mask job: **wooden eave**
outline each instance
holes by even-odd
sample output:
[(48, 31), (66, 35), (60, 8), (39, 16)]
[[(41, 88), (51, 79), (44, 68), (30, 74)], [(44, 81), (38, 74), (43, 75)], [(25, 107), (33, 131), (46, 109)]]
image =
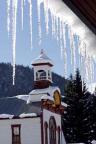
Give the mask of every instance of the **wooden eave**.
[(78, 17), (87, 25), (92, 32), (96, 35), (96, 0), (61, 0), (78, 16)]

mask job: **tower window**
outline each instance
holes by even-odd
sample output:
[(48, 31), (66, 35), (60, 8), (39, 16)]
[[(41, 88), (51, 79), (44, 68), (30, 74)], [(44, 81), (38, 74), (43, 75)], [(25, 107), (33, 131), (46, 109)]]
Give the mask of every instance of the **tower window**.
[(55, 117), (51, 117), (49, 121), (49, 136), (50, 144), (56, 144), (56, 122), (54, 118)]
[(21, 144), (20, 131), (21, 125), (12, 125), (12, 144)]
[(40, 70), (36, 72), (36, 80), (42, 80), (46, 79), (46, 72), (44, 70)]

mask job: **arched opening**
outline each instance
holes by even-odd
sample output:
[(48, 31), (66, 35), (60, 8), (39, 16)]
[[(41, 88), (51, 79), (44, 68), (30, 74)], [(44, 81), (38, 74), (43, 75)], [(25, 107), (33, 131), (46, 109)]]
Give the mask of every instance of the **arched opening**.
[(44, 70), (40, 70), (36, 72), (36, 80), (45, 80), (46, 78), (46, 72)]
[(49, 124), (49, 140), (50, 144), (56, 144), (56, 122), (54, 117), (52, 117), (54, 116), (50, 117)]

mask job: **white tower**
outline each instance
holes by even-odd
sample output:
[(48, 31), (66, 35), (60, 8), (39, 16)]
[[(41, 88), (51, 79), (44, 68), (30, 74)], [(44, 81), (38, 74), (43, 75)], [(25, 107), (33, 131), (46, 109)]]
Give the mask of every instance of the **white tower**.
[(41, 53), (39, 57), (35, 59), (32, 63), (34, 71), (34, 87), (35, 89), (39, 89), (46, 88), (50, 86), (52, 82), (52, 76), (51, 69), (53, 65), (53, 64), (50, 58), (45, 54), (43, 50), (41, 50)]

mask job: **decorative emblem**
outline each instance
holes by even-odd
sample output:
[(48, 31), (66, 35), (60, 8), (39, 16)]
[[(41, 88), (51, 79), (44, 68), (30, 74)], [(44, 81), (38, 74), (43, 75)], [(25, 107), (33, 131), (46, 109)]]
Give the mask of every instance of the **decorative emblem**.
[(56, 90), (54, 93), (53, 97), (54, 99), (54, 106), (57, 107), (61, 105), (61, 97), (60, 93)]

